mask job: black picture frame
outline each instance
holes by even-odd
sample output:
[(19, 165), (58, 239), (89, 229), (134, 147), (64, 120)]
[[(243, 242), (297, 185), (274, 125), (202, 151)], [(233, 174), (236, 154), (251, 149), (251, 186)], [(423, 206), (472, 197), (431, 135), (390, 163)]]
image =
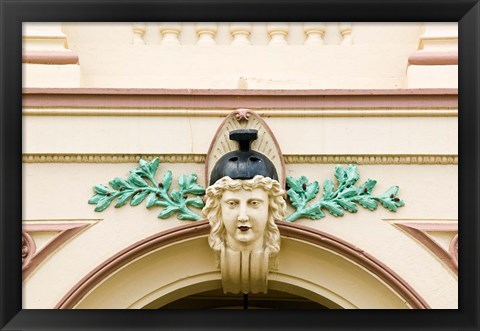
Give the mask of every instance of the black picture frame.
[[(1, 220), (0, 327), (4, 330), (108, 330), (219, 329), (237, 330), (242, 329), (396, 330), (479, 330), (479, 240), (479, 154), (479, 71), (479, 30), (480, 7), (478, 0), (360, 1), (349, 0), (325, 1), (318, 0), (280, 1), (173, 0), (109, 1), (0, 0), (1, 48), (1, 75), (0, 150)], [(459, 243), (459, 310), (411, 310), (407, 311), (387, 310), (263, 311), (207, 311), (105, 310), (22, 310), (20, 241), (22, 213), (22, 101), (21, 36), (22, 22), (78, 22), (83, 21), (143, 22), (154, 21), (209, 21), (224, 22), (247, 21), (325, 21), (372, 22), (381, 21), (414, 22), (459, 21), (459, 187), (459, 224), (461, 236)]]

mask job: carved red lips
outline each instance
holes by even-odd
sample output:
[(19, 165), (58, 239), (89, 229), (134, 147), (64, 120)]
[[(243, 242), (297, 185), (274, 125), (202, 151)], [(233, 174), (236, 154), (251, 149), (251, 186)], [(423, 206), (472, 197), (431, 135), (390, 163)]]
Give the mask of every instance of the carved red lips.
[(240, 226), (237, 228), (244, 232), (249, 230), (251, 228), (248, 226)]

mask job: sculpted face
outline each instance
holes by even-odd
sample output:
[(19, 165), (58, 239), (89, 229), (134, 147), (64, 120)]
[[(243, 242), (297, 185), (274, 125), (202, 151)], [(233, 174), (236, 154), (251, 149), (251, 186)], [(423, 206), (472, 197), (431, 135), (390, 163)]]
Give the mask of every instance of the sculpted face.
[(222, 218), (227, 234), (227, 245), (237, 250), (254, 249), (258, 249), (263, 247), (263, 238), (268, 218), (269, 197), (267, 192), (261, 188), (257, 188), (250, 191), (241, 189), (237, 191), (225, 191), (221, 200), (221, 206)]

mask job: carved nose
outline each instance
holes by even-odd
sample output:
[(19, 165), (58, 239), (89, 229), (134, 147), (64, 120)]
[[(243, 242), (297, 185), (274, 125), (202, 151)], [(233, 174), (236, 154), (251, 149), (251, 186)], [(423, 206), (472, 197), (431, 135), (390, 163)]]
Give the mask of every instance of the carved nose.
[(249, 219), (247, 215), (239, 215), (238, 220), (241, 222), (247, 222)]
[(249, 220), (249, 218), (247, 214), (245, 209), (243, 208), (241, 208), (238, 216), (238, 221), (243, 222), (245, 222)]

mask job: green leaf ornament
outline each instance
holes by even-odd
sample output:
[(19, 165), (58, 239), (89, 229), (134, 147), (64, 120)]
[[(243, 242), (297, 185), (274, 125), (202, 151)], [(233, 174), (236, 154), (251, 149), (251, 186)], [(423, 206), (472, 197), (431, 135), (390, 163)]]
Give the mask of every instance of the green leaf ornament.
[(404, 201), (397, 197), (399, 186), (393, 186), (384, 193), (380, 195), (372, 195), (372, 191), (378, 181), (370, 179), (358, 187), (355, 186), (360, 177), (356, 165), (349, 164), (345, 169), (341, 165), (336, 165), (334, 175), (338, 184), (337, 189), (331, 179), (325, 179), (323, 186), (323, 197), (315, 202), (309, 202), (316, 197), (319, 190), (318, 182), (308, 183), (308, 180), (304, 175), (297, 179), (288, 175), (286, 179), (287, 185), (287, 194), (292, 205), (296, 210), (284, 220), (293, 222), (301, 218), (314, 219), (319, 219), (325, 217), (325, 213), (321, 210), (325, 210), (335, 217), (344, 216), (344, 210), (354, 214), (358, 209), (357, 204), (371, 211), (376, 210), (379, 202), (384, 207), (392, 212), (396, 212), (398, 208), (404, 206)]
[(145, 201), (147, 208), (158, 207), (162, 207), (158, 217), (164, 219), (176, 214), (178, 219), (183, 220), (201, 220), (202, 218), (198, 213), (189, 208), (189, 206), (198, 209), (204, 208), (204, 203), (201, 197), (205, 194), (205, 188), (197, 183), (197, 174), (181, 175), (178, 179), (178, 185), (179, 189), (170, 191), (172, 183), (173, 176), (171, 171), (166, 171), (161, 182), (156, 182), (156, 173), (160, 164), (158, 157), (150, 162), (140, 159), (138, 168), (131, 170), (127, 180), (118, 176), (109, 182), (110, 187), (100, 184), (93, 187), (94, 194), (88, 201), (89, 204), (96, 204), (95, 211), (100, 212), (109, 207), (111, 203), (115, 200), (115, 208), (124, 207), (129, 201), (131, 206), (136, 206)]

